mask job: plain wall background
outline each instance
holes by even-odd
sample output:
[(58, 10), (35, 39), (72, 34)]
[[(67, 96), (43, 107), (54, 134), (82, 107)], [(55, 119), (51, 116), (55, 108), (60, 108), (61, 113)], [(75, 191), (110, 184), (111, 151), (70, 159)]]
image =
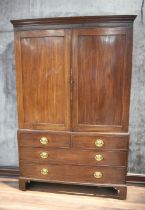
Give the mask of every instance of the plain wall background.
[(15, 65), (13, 43), (13, 37), (14, 35), (12, 26), (10, 22), (11, 19), (15, 19), (38, 18), (43, 17), (66, 16), (94, 15), (115, 14), (137, 14), (138, 16), (135, 21), (134, 26), (134, 35), (133, 58), (132, 86), (131, 91), (130, 125), (129, 129), (131, 134), (130, 140), (129, 163), (129, 172), (138, 173), (145, 173), (145, 6), (144, 9), (144, 16), (143, 18), (144, 22), (141, 21), (141, 11), (142, 0), (27, 0), (23, 1), (17, 0), (0, 0), (0, 166), (18, 166), (18, 158), (16, 134), (17, 128), (16, 94), (15, 85)]

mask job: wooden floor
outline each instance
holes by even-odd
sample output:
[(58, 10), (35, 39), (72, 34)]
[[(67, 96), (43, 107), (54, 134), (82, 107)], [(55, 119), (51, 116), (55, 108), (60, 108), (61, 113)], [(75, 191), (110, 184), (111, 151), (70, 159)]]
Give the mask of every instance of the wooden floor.
[(12, 178), (0, 177), (0, 210), (126, 210), (145, 210), (145, 187), (137, 186), (128, 186), (128, 193), (127, 200), (124, 201), (115, 199), (107, 198), (102, 198), (96, 197), (97, 190), (101, 190), (93, 187), (85, 187), (53, 184), (43, 183), (32, 183), (28, 190), (23, 192), (18, 190), (18, 181), (16, 178)]

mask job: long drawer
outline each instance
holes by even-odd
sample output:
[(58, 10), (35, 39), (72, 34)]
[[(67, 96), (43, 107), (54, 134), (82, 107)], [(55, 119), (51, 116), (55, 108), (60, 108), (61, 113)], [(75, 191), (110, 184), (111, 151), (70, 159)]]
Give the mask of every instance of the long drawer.
[(59, 133), (41, 132), (37, 132), (35, 131), (31, 132), (23, 131), (19, 131), (18, 134), (18, 141), (20, 148), (21, 146), (34, 147), (41, 147), (48, 148), (46, 147), (54, 148), (52, 147), (65, 148), (69, 148), (70, 146), (70, 135), (68, 134)]
[(83, 166), (63, 165), (41, 164), (28, 164), (20, 162), (20, 176), (29, 178), (34, 179), (41, 179), (45, 180), (66, 182), (91, 183), (103, 183), (108, 184), (106, 183), (113, 184), (123, 184), (125, 183), (126, 171), (125, 169), (116, 167), (104, 167), (100, 166), (96, 167), (90, 166)]
[(72, 144), (74, 148), (87, 149), (95, 149), (115, 150), (128, 150), (129, 135), (101, 135), (97, 134), (99, 135), (72, 135)]
[(63, 149), (37, 148), (33, 148), (21, 147), (20, 150), (20, 160), (27, 161), (33, 161), (31, 162), (37, 161), (41, 161), (49, 163), (55, 162), (61, 164), (66, 164), (64, 163), (78, 165), (84, 164), (82, 165), (96, 165), (94, 166), (101, 165), (120, 166), (126, 166), (127, 162), (127, 151), (91, 151), (87, 150), (69, 149)]

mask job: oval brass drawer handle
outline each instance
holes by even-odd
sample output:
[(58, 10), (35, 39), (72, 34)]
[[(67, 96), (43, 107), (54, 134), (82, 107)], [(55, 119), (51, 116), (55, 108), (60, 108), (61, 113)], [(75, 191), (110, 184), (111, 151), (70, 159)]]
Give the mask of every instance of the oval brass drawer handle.
[(102, 155), (101, 154), (97, 154), (95, 157), (95, 160), (98, 161), (102, 161), (104, 159)]
[(101, 139), (96, 139), (95, 144), (97, 147), (103, 147), (104, 143), (105, 142)]
[(97, 171), (94, 173), (94, 177), (98, 179), (102, 178), (103, 174), (99, 171)]
[(48, 139), (45, 137), (41, 137), (40, 142), (40, 143), (44, 145), (48, 144)]
[(48, 158), (48, 152), (41, 152), (40, 155), (40, 157), (44, 159)]
[(42, 176), (43, 175), (47, 175), (48, 173), (48, 169), (46, 168), (42, 168), (41, 171)]

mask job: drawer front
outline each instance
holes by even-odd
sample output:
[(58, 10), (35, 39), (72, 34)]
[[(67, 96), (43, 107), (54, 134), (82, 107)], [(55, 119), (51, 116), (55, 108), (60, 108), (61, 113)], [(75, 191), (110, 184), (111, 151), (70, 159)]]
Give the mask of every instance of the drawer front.
[(94, 151), (83, 150), (71, 149), (55, 149), (33, 148), (21, 147), (20, 150), (20, 160), (27, 161), (27, 162), (31, 161), (35, 162), (36, 161), (41, 161), (49, 163), (55, 162), (59, 164), (68, 163), (66, 164), (83, 165), (92, 165), (96, 166), (100, 165), (121, 166), (126, 166), (127, 164), (127, 152), (125, 151), (98, 151), (100, 152)]
[(21, 146), (38, 147), (45, 147), (43, 148), (51, 147), (66, 148), (70, 147), (70, 135), (66, 134), (54, 133), (44, 132), (20, 132), (19, 130), (18, 135), (18, 140), (20, 148)]
[(70, 182), (87, 183), (103, 183), (108, 184), (106, 183), (117, 184), (125, 184), (126, 170), (122, 168), (112, 167), (104, 167), (98, 166), (100, 167), (80, 166), (66, 165), (60, 166), (62, 165), (38, 164), (32, 164), (20, 163), (21, 170), (20, 175), (20, 176), (29, 178), (34, 179), (32, 178), (54, 181)]
[(90, 136), (78, 135), (73, 135), (72, 138), (72, 143), (73, 147), (77, 148), (86, 149), (105, 149), (112, 150), (116, 149), (121, 150), (128, 150), (128, 148), (129, 136), (118, 136), (100, 135)]

